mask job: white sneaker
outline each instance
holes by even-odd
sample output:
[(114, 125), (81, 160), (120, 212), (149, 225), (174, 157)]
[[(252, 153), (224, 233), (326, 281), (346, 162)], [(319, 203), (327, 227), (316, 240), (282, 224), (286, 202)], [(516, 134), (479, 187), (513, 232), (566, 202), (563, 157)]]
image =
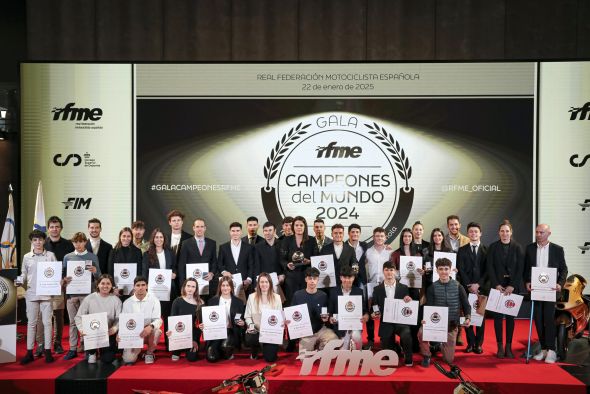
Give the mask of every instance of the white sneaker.
[(97, 360), (97, 358), (96, 354), (90, 354), (88, 357), (88, 364), (96, 364)]
[(154, 354), (150, 354), (146, 353), (144, 357), (144, 360), (145, 364), (153, 364), (155, 361), (155, 356)]
[(545, 360), (545, 363), (553, 364), (554, 363), (557, 361), (557, 356), (556, 352), (552, 350), (548, 350), (547, 353)]
[(180, 356), (178, 355), (172, 355), (171, 358), (172, 361), (175, 362), (179, 361), (180, 360)]
[(541, 361), (544, 360), (547, 354), (547, 351), (545, 350), (543, 350), (537, 354), (534, 357), (533, 355), (533, 359), (537, 361)]

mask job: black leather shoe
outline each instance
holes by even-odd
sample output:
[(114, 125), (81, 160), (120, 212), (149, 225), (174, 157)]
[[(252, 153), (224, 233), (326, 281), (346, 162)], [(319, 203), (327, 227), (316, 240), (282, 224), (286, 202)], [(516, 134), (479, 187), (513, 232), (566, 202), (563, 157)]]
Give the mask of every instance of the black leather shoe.
[(478, 346), (474, 348), (473, 351), (476, 354), (482, 354), (483, 352), (483, 348), (482, 350), (481, 346)]
[(473, 347), (471, 346), (467, 346), (467, 348), (463, 351), (466, 353), (470, 353), (474, 351)]

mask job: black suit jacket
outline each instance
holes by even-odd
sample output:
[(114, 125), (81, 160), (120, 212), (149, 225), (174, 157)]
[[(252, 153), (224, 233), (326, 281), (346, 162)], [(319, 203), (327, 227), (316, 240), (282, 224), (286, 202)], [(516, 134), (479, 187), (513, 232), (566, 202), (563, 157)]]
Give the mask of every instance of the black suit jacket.
[[(256, 236), (255, 245), (265, 241), (265, 239), (261, 236), (257, 234)], [(247, 236), (242, 237), (242, 242), (248, 243), (249, 245), (249, 235), (245, 235)], [(254, 246), (253, 244), (252, 246)]]
[[(339, 314), (338, 307), (338, 297), (343, 295), (342, 286), (338, 286), (334, 288), (330, 288), (328, 306), (328, 313), (332, 315), (335, 313)], [(353, 286), (350, 293), (351, 296), (362, 296), (362, 313), (363, 315), (368, 313), (367, 304), (365, 296), (363, 290), (357, 287)], [(346, 331), (340, 330), (338, 328), (338, 322), (332, 326), (339, 337), (342, 338), (346, 333)]]
[(308, 240), (302, 243), (301, 247), (297, 247), (295, 235), (286, 237), (281, 242), (280, 237), (281, 263), (284, 272), (288, 275), (292, 275), (298, 273), (302, 274), (309, 266), (304, 264), (297, 266), (294, 270), (290, 270), (287, 266), (289, 262), (292, 262), (292, 257), (295, 251), (303, 251), (305, 258), (310, 259), (310, 257), (316, 255), (315, 253), (316, 243), (313, 237), (309, 237)]
[(254, 246), (254, 268), (253, 273), (254, 277), (252, 278), (253, 282), (257, 276), (262, 272), (266, 272), (268, 273), (275, 272), (280, 276), (283, 272), (283, 268), (281, 264), (281, 257), (280, 242), (276, 239), (271, 247), (265, 239), (262, 243), (259, 243)]
[(220, 273), (224, 271), (228, 271), (232, 274), (241, 273), (243, 281), (244, 280), (249, 277), (254, 281), (255, 280), (254, 271), (253, 251), (253, 247), (247, 243), (241, 242), (240, 252), (237, 263), (234, 259), (231, 248), (231, 241), (220, 246), (217, 264), (217, 272)]
[[(383, 322), (384, 302), (385, 302), (386, 294), (384, 282), (375, 287), (373, 291), (373, 296), (372, 300), (373, 305), (378, 305), (380, 313), (380, 320), (379, 335), (381, 338), (392, 336), (395, 325), (396, 324)], [(405, 285), (396, 280), (394, 296), (395, 299), (402, 299), (409, 295), (409, 288)]]
[[(143, 260), (141, 250), (134, 245), (130, 243), (129, 251), (125, 254), (121, 248), (113, 248), (109, 254), (108, 263), (108, 273), (113, 276), (114, 270), (114, 264), (119, 263), (136, 263), (136, 271), (139, 276), (142, 272), (142, 262)], [(100, 247), (99, 250), (100, 253)]]
[[(245, 306), (243, 302), (238, 298), (232, 294), (231, 299), (230, 312), (230, 316), (231, 322), (234, 327), (239, 327), (234, 324), (236, 314), (241, 314), (241, 319), (244, 320)], [(209, 306), (218, 306), (220, 301), (220, 296), (215, 295), (210, 299), (207, 304)]]
[(486, 264), (487, 248), (483, 243), (480, 243), (475, 259), (472, 252), (471, 244), (467, 244), (459, 248), (457, 255), (458, 280), (467, 291), (467, 284), (479, 283), (480, 288), (479, 290), (481, 294), (485, 294), (489, 293), (489, 283)]
[[(112, 249), (112, 245), (102, 239), (101, 238), (99, 245), (99, 249), (97, 255), (99, 262), (101, 273), (107, 273), (112, 275), (114, 273), (108, 271), (108, 262), (110, 253)], [(89, 239), (86, 244), (86, 250), (93, 253), (91, 243)]]
[[(186, 264), (207, 263), (208, 265), (208, 272), (213, 272), (215, 281), (219, 273), (217, 270), (217, 248), (216, 241), (209, 238), (204, 238), (204, 246), (202, 255), (199, 251), (196, 238), (192, 237), (184, 241), (181, 246), (180, 254), (177, 261), (179, 283), (183, 283), (187, 276), (186, 271)], [(209, 290), (211, 295), (216, 289), (216, 285), (213, 289), (210, 282)]]
[[(174, 248), (171, 247), (171, 249), (175, 255), (176, 259), (178, 260), (182, 246), (183, 242), (188, 239), (193, 238), (193, 235), (189, 234), (183, 230), (181, 232), (181, 238), (179, 244)], [(171, 244), (171, 232), (166, 233), (166, 238), (169, 245)]]
[(507, 252), (505, 255), (503, 246), (500, 239), (489, 246), (487, 254), (487, 269), (490, 282), (490, 287), (494, 288), (500, 285), (512, 286), (515, 293), (523, 293), (525, 290), (523, 278), (524, 264), (524, 253), (521, 245), (513, 241), (509, 243)]
[[(150, 261), (150, 257), (147, 251), (146, 253), (143, 254), (141, 275), (146, 279), (149, 280), (149, 270), (153, 268), (159, 269), (159, 262), (156, 255), (156, 260), (153, 262)], [(171, 249), (167, 248), (164, 251), (165, 260), (166, 262), (165, 269), (172, 269), (173, 272), (178, 274), (177, 266), (176, 261), (174, 254)], [(172, 279), (171, 297), (177, 294), (177, 288), (176, 281)]]
[[(567, 277), (568, 269), (565, 260), (563, 248), (557, 244), (549, 243), (549, 247), (548, 266), (550, 267), (557, 268), (557, 282), (562, 287), (563, 287)], [(525, 283), (531, 283), (531, 268), (536, 267), (537, 249), (537, 243), (532, 243), (526, 246), (525, 258), (524, 277)]]
[(361, 266), (358, 262), (356, 258), (356, 252), (349, 244), (345, 242), (343, 246), (342, 252), (339, 259), (336, 256), (335, 251), (333, 243), (328, 244), (323, 247), (320, 255), (327, 255), (331, 254), (333, 256), (336, 279), (337, 286), (339, 287), (341, 283), (340, 278), (340, 273), (341, 267), (345, 265), (350, 266), (354, 264), (359, 264), (359, 274), (355, 280), (355, 286), (360, 281), (359, 276), (361, 276)]

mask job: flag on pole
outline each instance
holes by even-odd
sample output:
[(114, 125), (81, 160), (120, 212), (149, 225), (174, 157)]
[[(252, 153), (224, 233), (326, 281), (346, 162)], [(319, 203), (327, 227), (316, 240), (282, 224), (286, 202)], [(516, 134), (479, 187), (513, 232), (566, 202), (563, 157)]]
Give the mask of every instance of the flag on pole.
[(16, 261), (16, 246), (15, 223), (15, 219), (12, 194), (10, 191), (9, 196), (9, 200), (8, 211), (2, 235), (0, 246), (1, 253), (0, 258), (2, 269), (12, 268), (17, 266)]
[(36, 199), (34, 222), (33, 229), (39, 230), (46, 233), (46, 226), (43, 194), (42, 185), (41, 181), (39, 181)]

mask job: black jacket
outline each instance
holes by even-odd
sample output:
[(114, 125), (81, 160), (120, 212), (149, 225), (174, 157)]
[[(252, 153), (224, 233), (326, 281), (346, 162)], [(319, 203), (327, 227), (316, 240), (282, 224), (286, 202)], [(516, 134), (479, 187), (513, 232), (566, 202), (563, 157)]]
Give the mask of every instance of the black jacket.
[(524, 253), (521, 245), (513, 241), (509, 242), (507, 253), (504, 253), (504, 248), (501, 241), (499, 240), (489, 246), (487, 254), (487, 270), (491, 288), (495, 288), (499, 285), (513, 286), (515, 293), (521, 293), (525, 292), (523, 276), (524, 270)]
[[(380, 315), (380, 319), (379, 336), (383, 338), (391, 336), (393, 332), (394, 323), (389, 323), (383, 322), (384, 308), (384, 304), (386, 297), (385, 285), (383, 281), (381, 284), (374, 288), (373, 293), (372, 303), (379, 306)], [(394, 296), (395, 299), (403, 299), (407, 296), (409, 296), (409, 288), (405, 285), (396, 280)]]
[[(113, 272), (108, 270), (108, 264), (110, 253), (112, 249), (112, 245), (102, 239), (101, 238), (99, 245), (99, 249), (97, 255), (99, 262), (101, 273), (107, 273), (113, 276)], [(93, 253), (92, 246), (89, 239), (86, 244), (86, 250)]]

